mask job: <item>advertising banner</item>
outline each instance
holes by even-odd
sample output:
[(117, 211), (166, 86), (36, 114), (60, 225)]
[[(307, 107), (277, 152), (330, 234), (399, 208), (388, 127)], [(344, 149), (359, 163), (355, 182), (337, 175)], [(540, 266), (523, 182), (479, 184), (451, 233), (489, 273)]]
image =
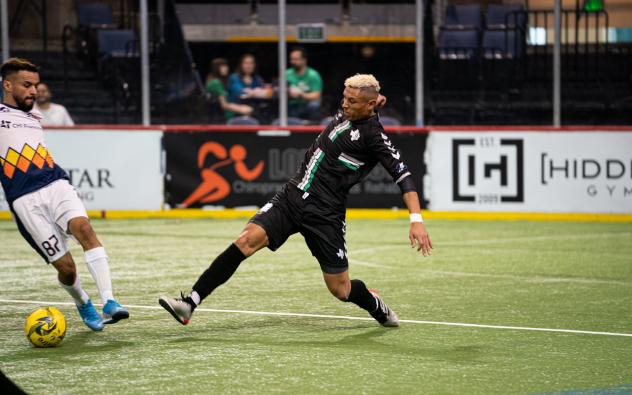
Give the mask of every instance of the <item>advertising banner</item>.
[(428, 173), (425, 180), (431, 209), (439, 211), (503, 211), (577, 213), (632, 213), (632, 132), (550, 132), (518, 131), (511, 132), (432, 132), (429, 136), (425, 158), (428, 166)]
[[(167, 156), (166, 180), (165, 185), (167, 203), (174, 208), (222, 206), (233, 207), (262, 206), (290, 179), (294, 176), (308, 148), (317, 136), (317, 133), (262, 132), (192, 132), (188, 133), (165, 133), (164, 144)], [(363, 183), (351, 190), (348, 207), (373, 208), (403, 207), (400, 191), (384, 168), (379, 164)], [(424, 171), (423, 158), (426, 135), (409, 133), (390, 134), (393, 143), (401, 152), (403, 158), (411, 169), (420, 187)]]
[[(46, 133), (46, 141), (55, 161), (66, 170), (81, 199), (88, 210), (160, 210), (163, 203), (163, 188), (162, 151), (161, 144), (162, 132), (155, 131), (74, 131), (55, 130)], [(0, 197), (0, 211), (9, 211), (8, 205), (2, 193)]]

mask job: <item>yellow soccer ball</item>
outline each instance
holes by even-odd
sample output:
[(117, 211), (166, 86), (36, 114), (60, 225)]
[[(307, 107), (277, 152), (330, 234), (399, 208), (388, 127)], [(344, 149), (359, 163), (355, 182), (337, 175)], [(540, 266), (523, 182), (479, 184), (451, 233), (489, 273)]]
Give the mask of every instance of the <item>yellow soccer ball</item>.
[(30, 314), (26, 321), (25, 328), (25, 334), (28, 340), (36, 347), (54, 347), (61, 343), (65, 336), (66, 332), (66, 323), (64, 315), (55, 307), (46, 307), (44, 308), (39, 308)]

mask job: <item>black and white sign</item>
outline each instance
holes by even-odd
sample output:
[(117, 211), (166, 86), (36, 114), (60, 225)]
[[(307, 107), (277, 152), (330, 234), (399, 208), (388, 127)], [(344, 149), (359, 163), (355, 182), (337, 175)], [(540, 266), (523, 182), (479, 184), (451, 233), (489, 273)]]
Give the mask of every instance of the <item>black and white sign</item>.
[(439, 211), (514, 211), (611, 213), (632, 213), (632, 133), (620, 132), (530, 132), (434, 132), (430, 134), (427, 146), (426, 157), (428, 172), (425, 183), (431, 209)]

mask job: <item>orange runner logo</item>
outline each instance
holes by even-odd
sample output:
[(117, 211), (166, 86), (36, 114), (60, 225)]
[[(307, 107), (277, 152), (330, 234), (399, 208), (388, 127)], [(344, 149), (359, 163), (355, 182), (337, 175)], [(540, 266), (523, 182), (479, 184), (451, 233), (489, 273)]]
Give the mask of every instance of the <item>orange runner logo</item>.
[[(189, 207), (194, 204), (199, 203), (212, 203), (226, 198), (231, 193), (231, 187), (227, 180), (216, 170), (234, 164), (234, 170), (240, 178), (246, 181), (252, 181), (259, 177), (264, 167), (264, 161), (260, 161), (250, 170), (244, 162), (247, 155), (247, 149), (242, 145), (238, 144), (234, 145), (227, 151), (223, 145), (215, 142), (207, 142), (202, 145), (198, 152), (198, 167), (201, 171), (202, 182), (191, 195), (184, 200), (179, 206), (182, 207)], [(204, 167), (204, 163), (209, 155), (213, 155), (219, 161), (208, 167)]]

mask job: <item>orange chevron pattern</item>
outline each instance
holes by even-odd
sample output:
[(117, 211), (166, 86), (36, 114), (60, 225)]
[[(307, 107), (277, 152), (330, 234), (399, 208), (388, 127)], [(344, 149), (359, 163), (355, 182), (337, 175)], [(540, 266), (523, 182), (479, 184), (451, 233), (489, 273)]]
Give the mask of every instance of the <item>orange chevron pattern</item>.
[(20, 153), (10, 148), (7, 153), (5, 158), (0, 157), (0, 170), (2, 170), (7, 178), (12, 179), (15, 173), (16, 169), (26, 174), (31, 164), (41, 169), (46, 165), (51, 168), (55, 165), (52, 157), (46, 148), (39, 144), (36, 150), (27, 144), (25, 144)]

